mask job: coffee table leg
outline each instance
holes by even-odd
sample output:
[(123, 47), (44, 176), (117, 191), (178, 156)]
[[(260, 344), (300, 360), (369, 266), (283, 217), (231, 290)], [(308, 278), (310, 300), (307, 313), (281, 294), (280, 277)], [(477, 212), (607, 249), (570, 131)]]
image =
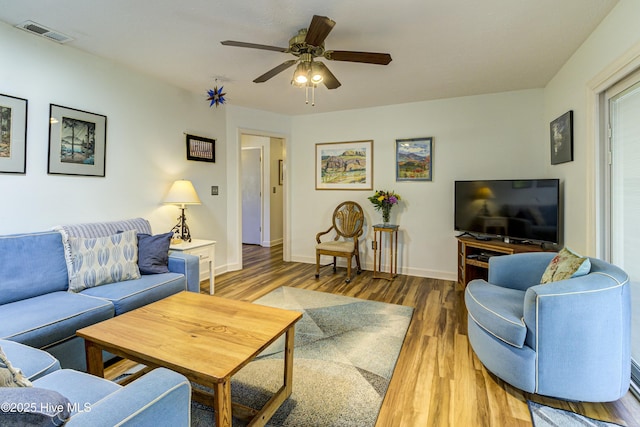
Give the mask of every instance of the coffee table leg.
[(214, 398), (214, 407), (216, 426), (219, 427), (232, 427), (232, 415), (231, 392), (231, 385), (230, 378), (226, 380), (215, 384), (214, 389), (215, 393)]
[(285, 369), (284, 376), (285, 398), (287, 398), (291, 395), (292, 391), (293, 375), (293, 360), (294, 342), (295, 328), (293, 324), (286, 332), (285, 351), (284, 357)]
[(102, 349), (92, 342), (85, 339), (85, 348), (87, 368), (87, 372), (93, 375), (104, 378), (104, 367), (102, 355)]

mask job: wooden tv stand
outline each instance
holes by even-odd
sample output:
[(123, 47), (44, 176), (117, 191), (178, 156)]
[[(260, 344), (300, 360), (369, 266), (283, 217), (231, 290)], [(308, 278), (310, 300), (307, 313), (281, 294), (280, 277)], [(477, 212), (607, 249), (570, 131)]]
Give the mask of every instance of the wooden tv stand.
[(500, 240), (492, 240), (484, 241), (469, 237), (458, 237), (458, 284), (465, 286), (472, 280), (481, 278), (487, 280), (488, 276), (488, 256), (510, 255), (511, 254), (529, 252), (539, 252), (543, 251), (542, 247), (538, 245), (532, 245), (506, 243)]

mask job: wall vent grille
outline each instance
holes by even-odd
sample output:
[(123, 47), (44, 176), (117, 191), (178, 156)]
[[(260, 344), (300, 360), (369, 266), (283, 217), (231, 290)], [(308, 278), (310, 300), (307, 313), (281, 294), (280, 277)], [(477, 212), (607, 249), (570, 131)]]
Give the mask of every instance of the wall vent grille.
[(62, 33), (51, 29), (39, 24), (32, 21), (26, 21), (22, 23), (15, 26), (16, 27), (36, 35), (47, 38), (51, 40), (61, 44), (69, 42), (75, 39)]

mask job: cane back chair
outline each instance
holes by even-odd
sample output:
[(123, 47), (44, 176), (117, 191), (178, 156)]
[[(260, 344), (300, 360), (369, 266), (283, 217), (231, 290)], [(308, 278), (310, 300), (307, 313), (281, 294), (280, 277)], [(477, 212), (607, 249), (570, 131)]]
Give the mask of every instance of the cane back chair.
[[(316, 234), (316, 272), (315, 277), (318, 278), (320, 273), (320, 259), (321, 255), (333, 257), (333, 271), (336, 272), (336, 257), (346, 258), (347, 264), (347, 274), (346, 281), (348, 284), (351, 280), (351, 274), (352, 258), (355, 257), (357, 268), (357, 274), (361, 274), (358, 239), (362, 235), (363, 231), (364, 216), (362, 208), (358, 203), (351, 201), (345, 201), (336, 207), (333, 213), (332, 220), (332, 226), (327, 230)], [(321, 237), (330, 233), (332, 231), (336, 232), (333, 240), (321, 241)]]

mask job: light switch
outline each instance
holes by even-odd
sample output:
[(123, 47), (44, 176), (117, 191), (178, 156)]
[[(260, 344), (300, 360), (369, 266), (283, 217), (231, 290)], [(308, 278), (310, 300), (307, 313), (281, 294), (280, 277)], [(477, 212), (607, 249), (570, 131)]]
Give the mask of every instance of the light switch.
[(219, 191), (218, 186), (211, 186), (211, 195), (218, 195), (219, 193)]

